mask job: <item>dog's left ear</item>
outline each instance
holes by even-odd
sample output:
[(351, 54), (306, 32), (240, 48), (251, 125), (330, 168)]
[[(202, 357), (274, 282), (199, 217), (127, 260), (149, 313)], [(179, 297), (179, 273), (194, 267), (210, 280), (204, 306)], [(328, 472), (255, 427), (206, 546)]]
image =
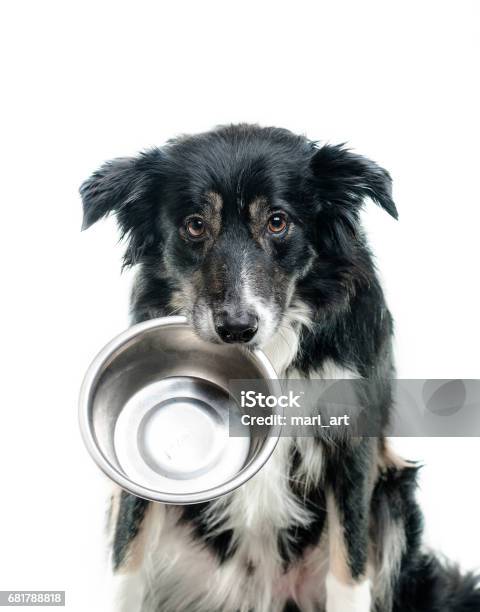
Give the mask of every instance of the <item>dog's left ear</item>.
[(113, 213), (115, 214), (122, 237), (128, 237), (128, 246), (125, 258), (126, 265), (133, 264), (154, 242), (155, 223), (154, 215), (158, 202), (158, 187), (161, 182), (161, 166), (162, 154), (159, 149), (153, 149), (142, 153), (136, 157), (118, 158), (106, 163), (81, 185), (80, 192), (83, 204), (83, 221), (82, 230), (87, 229), (101, 218)]
[(314, 153), (311, 163), (311, 167), (321, 199), (327, 204), (344, 210), (348, 208), (348, 214), (356, 215), (364, 202), (365, 198), (370, 198), (397, 220), (398, 213), (392, 198), (392, 182), (389, 173), (374, 162), (351, 152), (342, 145), (324, 145)]

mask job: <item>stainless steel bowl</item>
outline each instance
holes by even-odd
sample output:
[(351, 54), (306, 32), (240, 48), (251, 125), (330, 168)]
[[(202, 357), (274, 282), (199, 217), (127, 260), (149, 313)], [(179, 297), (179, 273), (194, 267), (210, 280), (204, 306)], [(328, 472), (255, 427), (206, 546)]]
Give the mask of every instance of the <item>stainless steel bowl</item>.
[[(158, 502), (180, 504), (196, 503), (216, 498), (237, 488), (254, 475), (268, 460), (278, 440), (279, 432), (277, 428), (241, 426), (241, 408), (229, 389), (229, 380), (237, 379), (260, 381), (267, 394), (278, 394), (278, 381), (273, 367), (261, 351), (248, 351), (239, 346), (207, 343), (196, 336), (184, 317), (166, 317), (135, 325), (111, 341), (97, 356), (88, 370), (81, 389), (79, 411), (81, 433), (89, 453), (105, 474), (123, 488), (137, 496)], [(229, 436), (232, 429), (243, 435)]]

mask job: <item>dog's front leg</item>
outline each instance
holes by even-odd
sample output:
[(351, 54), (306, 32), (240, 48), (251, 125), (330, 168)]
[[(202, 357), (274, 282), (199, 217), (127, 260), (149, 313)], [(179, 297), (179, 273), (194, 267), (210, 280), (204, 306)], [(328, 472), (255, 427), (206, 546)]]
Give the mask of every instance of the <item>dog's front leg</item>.
[(327, 599), (326, 612), (370, 612), (372, 606), (370, 581), (367, 576), (367, 562), (369, 543), (369, 513), (371, 493), (371, 469), (374, 453), (374, 445), (371, 438), (358, 439), (336, 445), (329, 458), (327, 470), (327, 506), (329, 545), (329, 570), (326, 583)]
[(143, 573), (140, 570), (128, 572), (121, 572), (113, 571), (108, 578), (105, 591), (105, 602), (104, 609), (110, 612), (141, 612), (143, 608), (143, 603), (145, 595), (145, 589)]
[(110, 612), (142, 612), (145, 594), (144, 557), (146, 540), (150, 522), (149, 515), (152, 511), (151, 504), (145, 500), (133, 496), (123, 491), (118, 490), (113, 497), (110, 522), (111, 542), (109, 577), (106, 585), (105, 596), (106, 601), (104, 608)]

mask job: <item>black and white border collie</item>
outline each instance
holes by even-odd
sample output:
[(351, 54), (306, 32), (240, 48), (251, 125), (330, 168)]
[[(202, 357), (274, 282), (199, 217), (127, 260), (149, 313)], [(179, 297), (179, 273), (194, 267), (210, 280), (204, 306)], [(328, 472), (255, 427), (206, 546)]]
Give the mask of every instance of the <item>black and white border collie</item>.
[[(235, 342), (265, 350), (281, 377), (343, 378), (364, 377), (374, 382), (370, 406), (387, 424), (391, 401), (390, 381), (394, 374), (391, 349), (392, 322), (358, 216), (366, 197), (397, 218), (389, 174), (376, 164), (340, 146), (320, 145), (283, 129), (235, 124), (197, 135), (180, 137), (134, 158), (120, 158), (105, 164), (81, 186), (85, 229), (113, 211), (127, 245), (124, 264), (138, 268), (132, 299), (132, 322), (173, 314), (185, 313), (198, 335), (210, 342)], [(421, 516), (414, 497), (417, 467), (393, 454), (385, 438), (350, 437), (332, 445), (320, 433), (314, 437), (282, 438), (268, 464), (243, 487), (217, 501), (184, 507), (155, 504), (119, 491), (112, 496), (110, 517), (111, 553), (115, 591), (111, 608), (116, 612), (273, 612), (288, 610), (339, 612), (480, 612), (480, 593), (475, 576), (461, 576), (421, 548)]]

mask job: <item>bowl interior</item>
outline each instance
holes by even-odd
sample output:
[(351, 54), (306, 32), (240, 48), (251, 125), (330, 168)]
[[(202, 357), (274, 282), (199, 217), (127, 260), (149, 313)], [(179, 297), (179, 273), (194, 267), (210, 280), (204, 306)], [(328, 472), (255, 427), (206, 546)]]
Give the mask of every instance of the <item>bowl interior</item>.
[(97, 364), (87, 397), (88, 427), (94, 443), (106, 462), (117, 472), (142, 487), (172, 494), (196, 493), (228, 482), (254, 462), (265, 445), (271, 432), (268, 428), (249, 427), (242, 438), (228, 437), (229, 420), (241, 418), (241, 409), (229, 392), (229, 381), (233, 379), (256, 380), (256, 390), (260, 384), (264, 393), (273, 393), (275, 381), (270, 379), (264, 363), (253, 353), (234, 345), (217, 345), (201, 341), (186, 323), (174, 323), (164, 319), (147, 326), (137, 325), (138, 331), (106, 350)]

